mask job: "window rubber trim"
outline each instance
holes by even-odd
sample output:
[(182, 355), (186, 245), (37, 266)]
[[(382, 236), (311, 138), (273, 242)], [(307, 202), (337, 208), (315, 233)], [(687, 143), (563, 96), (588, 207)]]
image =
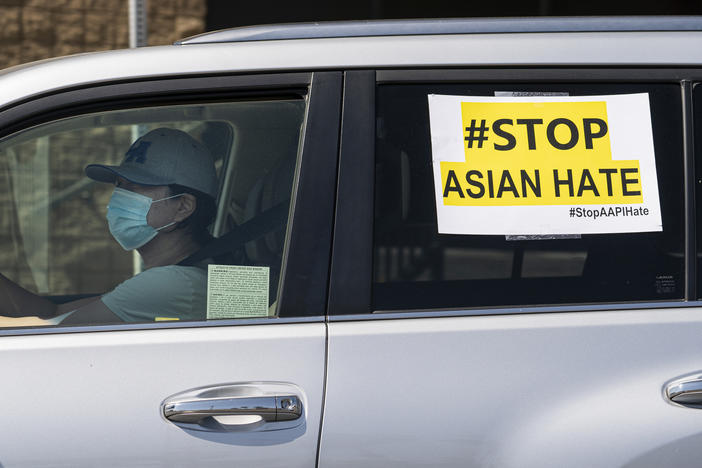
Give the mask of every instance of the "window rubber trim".
[(147, 81), (124, 82), (116, 83), (109, 82), (95, 84), (91, 86), (56, 91), (24, 100), (0, 109), (0, 138), (33, 126), (66, 117), (95, 112), (148, 105), (165, 105), (178, 103), (199, 102), (224, 98), (289, 95), (305, 94), (311, 81), (312, 73), (291, 73), (285, 74), (241, 75), (180, 78), (157, 78)]
[(582, 82), (606, 84), (629, 83), (679, 83), (686, 80), (693, 81), (702, 81), (702, 67), (662, 67), (658, 68), (644, 67), (574, 67), (546, 67), (539, 67), (485, 67), (475, 68), (463, 67), (459, 68), (427, 69), (416, 68), (410, 69), (386, 69), (377, 71), (377, 84), (382, 85), (386, 84), (453, 83), (489, 82), (509, 84), (513, 83), (550, 82), (575, 83)]
[(277, 318), (265, 317), (246, 319), (234, 319), (184, 322), (174, 321), (111, 324), (99, 325), (52, 326), (7, 328), (0, 328), (0, 337), (11, 336), (44, 335), (84, 333), (107, 332), (177, 329), (186, 329), (190, 328), (197, 329), (217, 327), (244, 326), (255, 326), (264, 325), (269, 326), (289, 324), (324, 323), (326, 318), (322, 316), (308, 316), (304, 317), (297, 317)]
[(696, 186), (694, 141), (694, 126), (693, 119), (694, 115), (693, 102), (693, 83), (684, 79), (681, 83), (681, 89), (683, 132), (684, 181), (684, 213), (685, 217), (684, 224), (684, 254), (685, 286), (684, 297), (689, 301), (696, 301), (698, 296), (697, 273), (696, 210), (695, 205)]
[(463, 309), (439, 309), (429, 310), (423, 309), (413, 310), (377, 311), (367, 314), (340, 315), (327, 318), (329, 322), (366, 321), (375, 320), (388, 320), (422, 318), (470, 317), (519, 315), (532, 314), (571, 313), (582, 312), (609, 312), (643, 310), (661, 309), (697, 308), (702, 306), (702, 301), (686, 301), (682, 299), (677, 301), (613, 303), (593, 304), (575, 304), (540, 306), (506, 307)]

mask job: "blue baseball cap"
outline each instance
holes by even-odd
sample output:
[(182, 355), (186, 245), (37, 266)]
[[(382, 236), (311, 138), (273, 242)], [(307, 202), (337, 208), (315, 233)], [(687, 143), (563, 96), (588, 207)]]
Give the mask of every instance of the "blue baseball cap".
[(135, 141), (126, 153), (123, 162), (118, 166), (91, 164), (84, 169), (89, 178), (101, 182), (114, 183), (117, 177), (121, 177), (135, 184), (151, 186), (171, 185), (175, 184), (194, 189), (216, 198), (218, 187), (218, 181), (213, 158), (205, 146), (184, 131), (168, 128), (158, 128), (147, 133)]

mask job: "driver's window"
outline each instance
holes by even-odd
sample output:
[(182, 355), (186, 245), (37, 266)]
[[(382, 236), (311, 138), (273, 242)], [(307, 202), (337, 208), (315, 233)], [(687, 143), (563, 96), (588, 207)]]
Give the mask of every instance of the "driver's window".
[[(0, 303), (15, 303), (14, 310), (0, 309), (0, 326), (56, 325), (63, 321), (54, 319), (52, 306), (34, 300), (34, 295), (58, 306), (56, 311), (69, 312), (64, 304), (76, 304), (76, 308), (97, 299), (109, 314), (91, 321), (89, 314), (71, 324), (138, 322), (275, 316), (276, 299), (284, 253), (286, 228), (306, 101), (301, 100), (264, 100), (166, 106), (102, 112), (63, 119), (28, 129), (0, 140), (0, 271), (2, 278)], [(153, 238), (124, 223), (124, 212), (145, 201), (150, 205), (146, 222)], [(206, 223), (206, 232), (184, 222), (208, 196), (215, 202), (203, 217), (199, 211), (197, 223)], [(141, 176), (139, 158), (146, 158), (159, 169), (157, 175)], [(177, 158), (195, 158), (195, 167), (182, 167)], [(130, 281), (135, 284), (111, 298), (107, 295)], [(39, 317), (40, 321), (2, 320), (6, 317)], [(132, 281), (149, 270), (153, 282)], [(192, 300), (188, 313), (180, 313), (180, 301)], [(10, 297), (16, 293), (15, 283), (32, 296)], [(192, 146), (191, 154), (176, 155), (182, 146)], [(115, 200), (116, 185), (127, 196)], [(134, 173), (122, 171), (130, 158)], [(160, 307), (160, 290), (170, 302)], [(153, 219), (156, 205), (164, 219)], [(173, 285), (184, 275), (190, 278), (181, 285)], [(128, 251), (121, 246), (132, 247), (145, 239), (146, 243)], [(84, 171), (87, 165), (95, 165), (94, 173)], [(114, 218), (107, 223), (108, 204)], [(151, 290), (148, 299), (137, 296)]]

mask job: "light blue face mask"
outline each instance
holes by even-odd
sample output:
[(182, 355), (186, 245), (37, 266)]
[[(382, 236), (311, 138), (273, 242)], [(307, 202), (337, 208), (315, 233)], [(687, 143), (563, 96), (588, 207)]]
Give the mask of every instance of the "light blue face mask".
[(137, 249), (152, 240), (160, 230), (175, 224), (175, 221), (155, 229), (147, 223), (147, 215), (152, 204), (158, 202), (182, 196), (183, 194), (176, 195), (156, 200), (140, 194), (116, 187), (108, 204), (107, 217), (110, 232), (117, 242), (126, 250)]

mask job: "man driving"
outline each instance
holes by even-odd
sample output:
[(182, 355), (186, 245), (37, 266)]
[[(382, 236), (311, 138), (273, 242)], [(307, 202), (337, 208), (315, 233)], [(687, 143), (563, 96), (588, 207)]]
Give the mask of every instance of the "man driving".
[(185, 132), (168, 128), (157, 128), (133, 142), (120, 166), (92, 164), (85, 168), (86, 176), (96, 181), (116, 184), (108, 205), (107, 220), (111, 234), (125, 250), (137, 250), (143, 259), (143, 271), (120, 284), (108, 293), (58, 305), (21, 287), (0, 274), (0, 326), (22, 326), (64, 324), (89, 324), (170, 320), (204, 320), (206, 311), (207, 270), (204, 264), (186, 265), (184, 261), (197, 252), (212, 239), (207, 228), (215, 217), (218, 182), (212, 157), (204, 146)]

